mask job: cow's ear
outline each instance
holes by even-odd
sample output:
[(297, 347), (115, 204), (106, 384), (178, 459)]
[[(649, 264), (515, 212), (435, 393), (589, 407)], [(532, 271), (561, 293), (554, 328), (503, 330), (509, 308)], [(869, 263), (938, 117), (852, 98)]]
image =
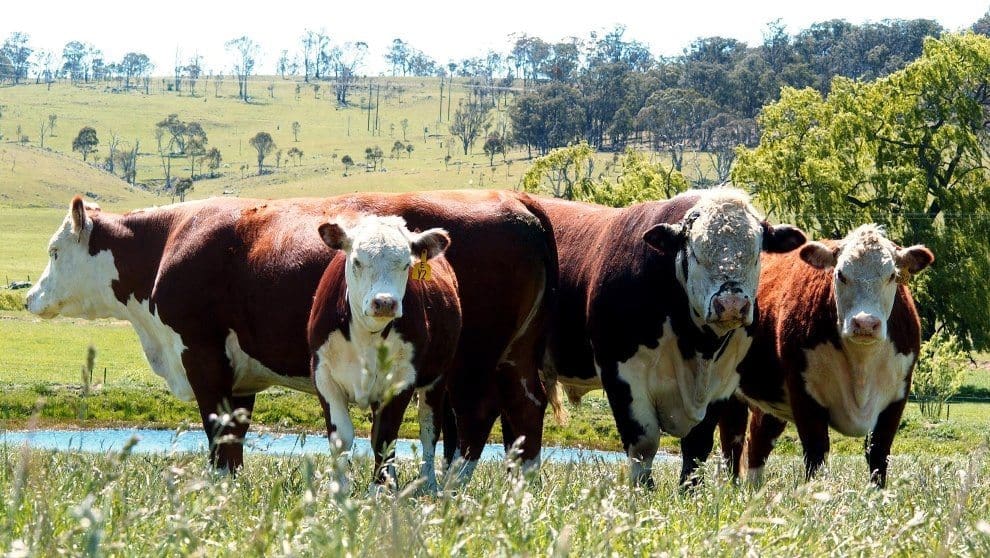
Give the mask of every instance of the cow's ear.
[(319, 226), (318, 230), (321, 237), (326, 244), (332, 249), (339, 250), (349, 251), (351, 246), (351, 240), (344, 229), (338, 224), (334, 222), (328, 222)]
[(88, 217), (86, 214), (86, 205), (81, 196), (77, 195), (72, 200), (69, 211), (72, 222), (72, 232), (75, 234), (81, 234), (83, 230), (85, 230), (88, 224)]
[(912, 275), (916, 274), (926, 268), (934, 262), (934, 255), (929, 249), (922, 245), (915, 245), (905, 248), (898, 248), (895, 254), (895, 263), (898, 268), (907, 272)]
[(683, 246), (685, 238), (683, 225), (679, 224), (673, 225), (665, 223), (660, 223), (648, 230), (643, 235), (643, 240), (651, 247), (661, 253), (667, 255), (672, 255), (679, 251)]
[(791, 225), (786, 224), (782, 224), (774, 226), (765, 221), (762, 223), (763, 229), (763, 251), (771, 253), (784, 253), (789, 252), (803, 245), (807, 239), (802, 230)]
[(441, 228), (432, 228), (420, 233), (411, 233), (409, 237), (410, 241), (410, 247), (413, 259), (419, 259), (425, 250), (427, 255), (427, 259), (431, 259), (443, 253), (450, 245), (451, 241), (448, 232)]
[(835, 266), (837, 262), (840, 246), (837, 245), (835, 248), (831, 248), (819, 242), (812, 241), (805, 244), (800, 250), (799, 254), (802, 260), (814, 267), (820, 269), (827, 269)]

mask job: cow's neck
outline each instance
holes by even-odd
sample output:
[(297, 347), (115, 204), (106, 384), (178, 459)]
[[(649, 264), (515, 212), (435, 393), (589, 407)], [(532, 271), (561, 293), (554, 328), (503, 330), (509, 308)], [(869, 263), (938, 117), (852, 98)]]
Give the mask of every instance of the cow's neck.
[(174, 212), (164, 210), (143, 211), (122, 215), (102, 215), (94, 219), (94, 227), (89, 244), (90, 255), (96, 255), (107, 252), (112, 256), (117, 275), (111, 284), (114, 299), (125, 307), (133, 299), (140, 303), (150, 299), (158, 273), (165, 246), (175, 218)]

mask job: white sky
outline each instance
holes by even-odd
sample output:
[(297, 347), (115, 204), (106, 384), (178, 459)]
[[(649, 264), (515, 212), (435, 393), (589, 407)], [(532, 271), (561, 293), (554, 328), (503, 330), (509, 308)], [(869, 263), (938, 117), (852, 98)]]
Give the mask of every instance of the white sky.
[(646, 43), (655, 55), (678, 55), (694, 38), (717, 35), (739, 39), (753, 46), (760, 44), (767, 23), (779, 18), (792, 35), (814, 22), (840, 18), (856, 24), (891, 19), (933, 18), (951, 31), (968, 27), (990, 9), (987, 0), (783, 0), (762, 1), (724, 0), (606, 0), (598, 2), (535, 0), (402, 0), (368, 1), (299, 0), (260, 2), (217, 0), (170, 0), (162, 3), (136, 0), (94, 0), (89, 2), (57, 0), (3, 0), (0, 10), (0, 42), (15, 30), (30, 33), (32, 47), (52, 50), (60, 57), (64, 43), (76, 39), (96, 45), (110, 61), (119, 60), (128, 50), (146, 53), (156, 65), (156, 74), (171, 74), (178, 47), (184, 64), (195, 52), (202, 56), (205, 69), (229, 71), (231, 56), (224, 50), (225, 41), (246, 34), (263, 47), (257, 71), (271, 74), (280, 51), (287, 48), (291, 55), (300, 50), (300, 38), (304, 30), (325, 28), (333, 43), (362, 40), (370, 46), (363, 73), (374, 74), (389, 71), (382, 57), (394, 38), (400, 38), (442, 64), (484, 54), (489, 48), (504, 53), (510, 49), (509, 34), (521, 32), (551, 42), (571, 36), (586, 38), (591, 31), (608, 31), (618, 24), (626, 27), (625, 39)]

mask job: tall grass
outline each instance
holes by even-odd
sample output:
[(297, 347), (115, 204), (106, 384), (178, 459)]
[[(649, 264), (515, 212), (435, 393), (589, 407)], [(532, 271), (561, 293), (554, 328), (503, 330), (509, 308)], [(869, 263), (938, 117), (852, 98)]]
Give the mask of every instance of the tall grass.
[[(203, 456), (60, 453), (0, 447), (0, 487), (4, 496), (4, 528), (0, 530), (0, 548), (24, 555), (258, 556), (583, 555), (842, 555), (987, 555), (990, 551), (990, 469), (986, 448), (956, 457), (897, 460), (888, 490), (869, 488), (859, 459), (834, 457), (825, 476), (811, 483), (802, 483), (803, 468), (797, 459), (777, 460), (766, 485), (757, 490), (722, 481), (716, 465), (705, 470), (706, 482), (693, 492), (681, 493), (675, 486), (677, 472), (671, 465), (659, 468), (657, 490), (628, 489), (623, 466), (594, 463), (545, 465), (539, 478), (523, 479), (496, 463), (483, 463), (465, 490), (438, 496), (413, 496), (410, 487), (393, 495), (364, 497), (371, 469), (362, 459), (346, 470), (330, 456), (311, 458), (252, 457), (237, 478), (218, 476), (207, 470)], [(400, 480), (407, 481), (415, 476), (415, 463), (399, 462)], [(343, 488), (353, 474), (350, 492)]]

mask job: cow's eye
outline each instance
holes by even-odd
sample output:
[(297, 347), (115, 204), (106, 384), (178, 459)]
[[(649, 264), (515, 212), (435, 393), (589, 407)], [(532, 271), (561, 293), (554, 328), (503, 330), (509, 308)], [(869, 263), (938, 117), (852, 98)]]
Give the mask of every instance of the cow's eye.
[(847, 279), (844, 274), (840, 271), (838, 271), (837, 274), (838, 279), (844, 284), (848, 283), (847, 282)]
[(892, 273), (888, 280), (888, 282), (894, 282), (896, 278), (896, 272), (894, 273)]
[(406, 262), (403, 268), (403, 270), (408, 270), (410, 267), (410, 263)]
[(57, 248), (51, 248), (49, 252), (50, 256), (52, 260), (57, 260), (58, 255), (58, 251)]
[(362, 266), (361, 262), (359, 260), (355, 259), (353, 261), (353, 265), (355, 269), (360, 269)]

